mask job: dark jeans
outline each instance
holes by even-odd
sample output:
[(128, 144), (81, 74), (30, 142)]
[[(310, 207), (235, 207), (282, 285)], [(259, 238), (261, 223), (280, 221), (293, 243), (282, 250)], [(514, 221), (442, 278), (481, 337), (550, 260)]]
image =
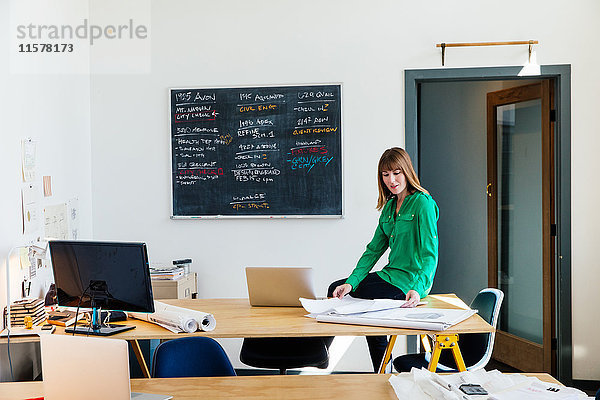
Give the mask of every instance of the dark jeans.
[[(407, 297), (403, 291), (380, 278), (376, 273), (369, 273), (358, 286), (349, 293), (352, 297), (366, 299), (371, 299), (382, 298), (398, 300), (403, 300)], [(382, 360), (384, 356), (388, 341), (386, 336), (367, 336), (366, 338), (374, 371), (378, 372)], [(334, 289), (338, 286), (345, 283), (346, 279), (342, 279), (332, 283), (329, 287), (327, 297), (332, 297)]]

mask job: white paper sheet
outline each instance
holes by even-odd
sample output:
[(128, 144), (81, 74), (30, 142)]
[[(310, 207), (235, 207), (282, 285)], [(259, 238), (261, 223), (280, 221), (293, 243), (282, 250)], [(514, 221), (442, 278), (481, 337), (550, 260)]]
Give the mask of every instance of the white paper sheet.
[(215, 329), (216, 325), (216, 321), (213, 315), (206, 313), (185, 308), (170, 305), (154, 300), (155, 309), (155, 313), (127, 313), (130, 317), (155, 323), (175, 333), (184, 332), (191, 333), (198, 330), (207, 331), (211, 331)]
[[(539, 379), (518, 374), (504, 374), (496, 370), (490, 371), (481, 370), (441, 375), (422, 369), (414, 369), (409, 373), (402, 373), (391, 377), (389, 381), (399, 399), (429, 400), (434, 399), (438, 400), (477, 399), (502, 400), (574, 400), (587, 398), (586, 394), (576, 389), (540, 381)], [(460, 384), (480, 384), (489, 394), (488, 396), (467, 396), (459, 390)]]
[(39, 194), (37, 186), (33, 184), (28, 184), (22, 188), (22, 209), (23, 231), (24, 234), (32, 234), (37, 232), (40, 227), (39, 204)]
[[(360, 300), (351, 298), (345, 301), (346, 297), (344, 299), (310, 300), (300, 298), (305, 310), (314, 312), (306, 316), (315, 318), (320, 322), (341, 323), (346, 324), (379, 326), (399, 328), (420, 329), (436, 331), (442, 331), (468, 318), (477, 312), (476, 310), (424, 308), (401, 308), (398, 304), (403, 305), (404, 301), (394, 300)], [(377, 310), (375, 311), (367, 311), (359, 312), (359, 310)], [(394, 305), (396, 308), (388, 308)]]
[[(300, 298), (300, 301), (305, 310), (309, 312), (313, 317), (317, 314), (334, 314), (345, 315), (398, 308), (400, 308), (407, 302), (403, 300), (381, 299), (375, 299), (371, 300), (354, 298), (350, 296), (346, 296), (341, 299), (335, 298), (315, 300), (312, 299)], [(419, 305), (427, 303), (420, 302)]]
[(35, 180), (36, 172), (36, 142), (30, 139), (26, 139), (21, 141), (21, 156), (22, 172), (23, 182), (32, 182)]
[(77, 198), (73, 198), (67, 201), (67, 211), (68, 233), (69, 239), (77, 240), (79, 237), (79, 206)]
[(431, 396), (425, 393), (416, 383), (413, 378), (413, 375), (408, 373), (401, 373), (390, 377), (389, 381), (396, 395), (399, 400), (431, 400)]
[(44, 208), (44, 231), (45, 237), (56, 239), (68, 239), (67, 204), (65, 203), (55, 205), (49, 205)]
[[(326, 315), (328, 314), (317, 315), (316, 320), (319, 322), (340, 323), (345, 324), (364, 325), (411, 329), (418, 329), (436, 331), (444, 331), (453, 325), (443, 320), (431, 321), (424, 321), (417, 318), (413, 319), (399, 319), (371, 317), (371, 313), (365, 313), (361, 315)], [(461, 321), (474, 314), (476, 310), (458, 310), (464, 313)], [(427, 310), (437, 310), (428, 308)]]
[(569, 400), (584, 399), (589, 398), (584, 393), (575, 388), (563, 387), (559, 385), (554, 385), (539, 381), (536, 377), (531, 381), (505, 390), (501, 392), (489, 396), (489, 400)]
[(394, 320), (403, 320), (427, 323), (442, 323), (451, 326), (456, 324), (464, 320), (477, 312), (477, 310), (427, 308), (398, 308), (386, 310), (376, 311), (362, 314), (355, 314), (360, 317), (364, 316), (377, 319)]

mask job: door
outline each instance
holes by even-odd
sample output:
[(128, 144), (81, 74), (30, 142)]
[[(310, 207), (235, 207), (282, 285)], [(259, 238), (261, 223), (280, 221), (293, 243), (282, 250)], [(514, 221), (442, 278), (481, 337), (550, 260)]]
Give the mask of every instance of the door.
[(499, 361), (523, 371), (553, 373), (552, 348), (554, 304), (554, 258), (552, 229), (554, 223), (552, 135), (551, 109), (553, 100), (550, 81), (545, 80), (538, 83), (487, 93), (487, 118), (488, 270), (488, 286), (500, 288), (505, 295), (497, 331), (493, 357)]

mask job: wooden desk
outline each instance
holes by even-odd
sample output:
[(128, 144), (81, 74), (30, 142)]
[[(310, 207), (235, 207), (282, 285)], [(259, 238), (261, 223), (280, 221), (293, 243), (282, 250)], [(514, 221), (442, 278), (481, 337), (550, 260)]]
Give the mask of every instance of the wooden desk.
[[(245, 399), (270, 399), (293, 400), (342, 398), (346, 400), (363, 400), (367, 399), (398, 400), (389, 382), (390, 374), (337, 374), (335, 375), (253, 376), (206, 378), (134, 379), (131, 382), (132, 391), (173, 395), (174, 400), (208, 399), (215, 400), (238, 398)], [(0, 400), (19, 400), (43, 395), (43, 382), (24, 382), (22, 383), (0, 383)], [(548, 374), (523, 374), (537, 377), (544, 382), (560, 383)]]
[[(474, 315), (462, 322), (442, 332), (435, 332), (424, 330), (339, 324), (335, 323), (319, 323), (314, 319), (305, 317), (306, 311), (300, 307), (251, 307), (247, 299), (179, 299), (175, 300), (162, 300), (165, 303), (214, 314), (217, 322), (215, 330), (210, 332), (180, 333), (173, 333), (157, 325), (131, 318), (123, 324), (135, 325), (136, 329), (117, 334), (109, 337), (127, 340), (131, 343), (145, 377), (149, 377), (149, 371), (139, 348), (138, 340), (151, 339), (171, 339), (189, 336), (205, 336), (215, 338), (246, 338), (291, 337), (340, 336), (413, 335), (430, 334), (456, 335), (462, 333), (476, 333), (491, 332), (495, 330), (478, 315)], [(434, 308), (469, 308), (466, 304), (452, 293), (444, 295), (431, 295), (422, 300), (429, 302), (423, 307)], [(34, 340), (30, 338), (11, 338), (11, 342), (28, 341)], [(57, 327), (55, 334), (65, 334), (63, 327)]]

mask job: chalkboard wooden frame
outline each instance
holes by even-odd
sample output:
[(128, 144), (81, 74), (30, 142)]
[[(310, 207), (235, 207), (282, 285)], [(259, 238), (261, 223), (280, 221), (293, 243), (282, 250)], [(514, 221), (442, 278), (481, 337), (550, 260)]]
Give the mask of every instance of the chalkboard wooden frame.
[[(169, 88), (168, 92), (169, 100), (169, 118), (170, 140), (171, 170), (170, 176), (171, 192), (171, 219), (209, 219), (232, 218), (337, 218), (344, 218), (344, 202), (343, 163), (343, 116), (342, 93), (342, 83), (320, 83), (318, 84), (302, 84), (280, 85), (263, 85), (257, 86), (253, 85), (245, 86), (221, 86), (182, 88)], [(303, 195), (310, 194), (306, 187), (312, 187), (313, 182), (316, 188), (312, 194), (312, 201), (306, 201), (311, 204), (306, 209), (302, 209), (298, 204), (291, 204), (280, 199), (283, 205), (281, 209), (274, 209), (268, 204), (278, 203), (265, 200), (257, 200), (252, 197), (249, 201), (255, 206), (253, 210), (246, 211), (238, 209), (234, 212), (227, 210), (220, 212), (219, 205), (216, 206), (219, 211), (199, 212), (189, 212), (189, 208), (205, 209), (210, 206), (191, 204), (199, 197), (187, 198), (187, 203), (181, 201), (178, 197), (181, 193), (182, 182), (184, 182), (189, 185), (189, 181), (182, 180), (180, 165), (190, 164), (182, 161), (189, 160), (189, 158), (182, 160), (181, 156), (190, 157), (189, 152), (185, 152), (175, 153), (183, 148), (177, 141), (176, 137), (182, 135), (176, 134), (178, 127), (185, 126), (195, 126), (195, 131), (198, 131), (197, 120), (191, 120), (180, 121), (184, 117), (191, 117), (202, 116), (202, 109), (195, 107), (202, 103), (176, 103), (176, 97), (184, 101), (186, 93), (194, 93), (195, 98), (201, 98), (205, 97), (212, 101), (213, 107), (208, 107), (204, 109), (209, 113), (204, 115), (206, 122), (211, 116), (211, 121), (217, 120), (217, 116), (224, 114), (220, 123), (215, 131), (219, 133), (219, 139), (214, 139), (213, 143), (224, 144), (221, 139), (225, 138), (227, 145), (232, 144), (237, 138), (235, 134), (230, 134), (232, 130), (231, 126), (232, 122), (239, 122), (241, 127), (243, 122), (248, 122), (252, 123), (252, 121), (242, 120), (238, 114), (232, 110), (231, 106), (235, 104), (237, 111), (242, 112), (242, 109), (237, 107), (245, 105), (241, 95), (250, 93), (255, 94), (261, 98), (270, 96), (274, 99), (275, 95), (271, 94), (267, 96), (263, 91), (267, 93), (279, 93), (283, 92), (286, 96), (291, 96), (292, 92), (296, 92), (294, 98), (283, 97), (282, 103), (280, 104), (282, 111), (276, 115), (269, 115), (267, 110), (263, 116), (283, 119), (284, 122), (279, 127), (275, 122), (275, 135), (278, 129), (282, 131), (287, 131), (287, 137), (281, 137), (274, 139), (271, 135), (272, 140), (281, 146), (281, 150), (290, 151), (274, 161), (278, 161), (282, 164), (277, 166), (282, 169), (277, 171), (283, 175), (292, 173), (283, 169), (287, 161), (291, 166), (299, 159), (306, 161), (306, 165), (310, 164), (308, 171), (313, 173), (309, 178), (307, 174), (303, 177), (311, 184), (302, 181), (304, 191), (301, 193), (294, 193), (289, 183), (283, 186), (286, 190), (281, 190), (274, 196), (275, 198), (284, 197), (295, 199), (301, 194)], [(303, 134), (307, 129), (297, 129), (302, 127), (294, 125), (301, 125), (299, 115), (306, 115), (301, 112), (309, 113), (305, 108), (310, 108), (313, 114), (316, 112), (317, 108), (323, 115), (327, 115), (327, 121), (331, 117), (336, 129), (332, 128), (324, 133), (318, 132), (326, 129), (315, 129), (316, 125), (307, 125), (306, 128), (310, 128), (307, 132), (311, 134)], [(333, 107), (330, 105), (323, 110), (322, 107), (324, 100), (317, 100), (305, 101), (309, 103), (315, 102), (319, 107), (303, 107), (298, 105), (305, 102), (297, 99), (304, 99), (300, 96), (314, 96), (312, 97), (303, 97), (309, 99), (316, 99), (315, 92), (318, 96), (320, 92), (322, 96), (331, 95), (329, 103), (335, 102)], [(310, 163), (307, 156), (298, 156), (295, 154), (309, 154), (307, 153), (297, 153), (301, 147), (319, 147), (314, 142), (322, 143), (321, 149), (329, 156), (316, 156), (310, 155)], [(221, 181), (226, 180), (222, 177), (227, 173), (231, 172), (235, 179), (240, 179), (239, 175), (236, 176), (236, 171), (238, 172), (242, 170), (237, 169), (241, 163), (234, 161), (231, 165), (222, 165), (225, 167), (219, 169), (219, 176), (215, 180), (221, 179)], [(223, 197), (223, 191), (212, 189), (209, 185), (208, 189), (199, 189), (202, 193), (211, 192), (217, 193), (217, 197)], [(203, 181), (197, 180), (198, 176), (194, 176), (195, 181), (190, 184), (206, 187), (206, 180)], [(206, 163), (194, 163), (200, 168), (212, 166), (214, 167), (217, 165), (209, 165)], [(326, 212), (316, 212), (315, 207), (322, 207), (319, 205), (321, 200), (327, 203), (324, 207), (316, 210)], [(247, 114), (250, 120), (258, 121), (258, 115)], [(188, 111), (188, 109), (181, 109), (180, 104), (188, 104), (188, 108), (195, 113), (182, 111)], [(239, 199), (243, 200), (247, 198), (231, 194), (233, 200)], [(301, 140), (296, 140), (294, 147), (286, 148), (286, 146), (296, 139), (303, 139)], [(293, 128), (293, 135), (304, 135), (302, 136), (290, 136), (288, 131)], [(257, 211), (256, 208), (266, 205), (265, 210)], [(234, 185), (245, 185), (235, 182), (225, 186), (228, 187)], [(314, 182), (309, 181), (315, 176), (320, 177)], [(232, 102), (232, 95), (238, 96), (234, 102)], [(312, 144), (312, 146), (299, 146), (299, 144)], [(211, 163), (222, 162), (223, 155), (220, 159)], [(207, 97), (209, 92), (212, 92), (212, 99)], [(183, 124), (175, 126), (174, 123), (184, 122)], [(323, 168), (329, 168), (327, 172), (323, 173)], [(237, 161), (238, 154), (243, 152), (234, 153)], [(239, 134), (240, 130), (245, 128), (238, 128), (236, 132)], [(215, 200), (208, 199), (207, 204)], [(182, 212), (182, 203), (186, 209)], [(315, 149), (302, 149), (302, 151), (309, 150), (316, 150)], [(231, 107), (226, 110), (220, 107)], [(273, 99), (270, 103), (277, 103)], [(330, 161), (333, 161), (330, 168), (329, 166)], [(330, 131), (335, 133), (327, 135)], [(251, 168), (243, 169), (245, 172)], [(217, 173), (212, 173), (209, 175), (217, 175)], [(273, 109), (278, 104), (273, 104)], [(206, 157), (203, 152), (201, 157)], [(297, 179), (298, 175), (291, 178)], [(249, 192), (256, 191), (260, 190), (249, 190)], [(273, 135), (273, 129), (269, 132)], [(187, 170), (184, 172), (196, 172)], [(247, 205), (242, 204), (243, 209)], [(242, 145), (238, 144), (243, 151)], [(214, 151), (215, 144), (211, 150)], [(203, 174), (207, 173), (205, 168)], [(272, 165), (270, 169), (275, 169)], [(300, 170), (294, 172), (298, 174)], [(229, 180), (234, 179), (229, 176)], [(312, 119), (316, 122), (317, 118)], [(259, 183), (252, 182), (254, 185)], [(219, 93), (218, 99), (216, 93)], [(231, 116), (232, 111), (234, 118)], [(217, 170), (216, 167), (211, 169)], [(217, 150), (215, 154), (219, 154)], [(271, 182), (276, 179), (274, 177)], [(267, 108), (263, 107), (264, 111)], [(184, 148), (189, 148), (189, 145)], [(233, 204), (233, 201), (228, 204)], [(276, 182), (273, 186), (277, 185)], [(320, 135), (315, 134), (320, 133)]]

